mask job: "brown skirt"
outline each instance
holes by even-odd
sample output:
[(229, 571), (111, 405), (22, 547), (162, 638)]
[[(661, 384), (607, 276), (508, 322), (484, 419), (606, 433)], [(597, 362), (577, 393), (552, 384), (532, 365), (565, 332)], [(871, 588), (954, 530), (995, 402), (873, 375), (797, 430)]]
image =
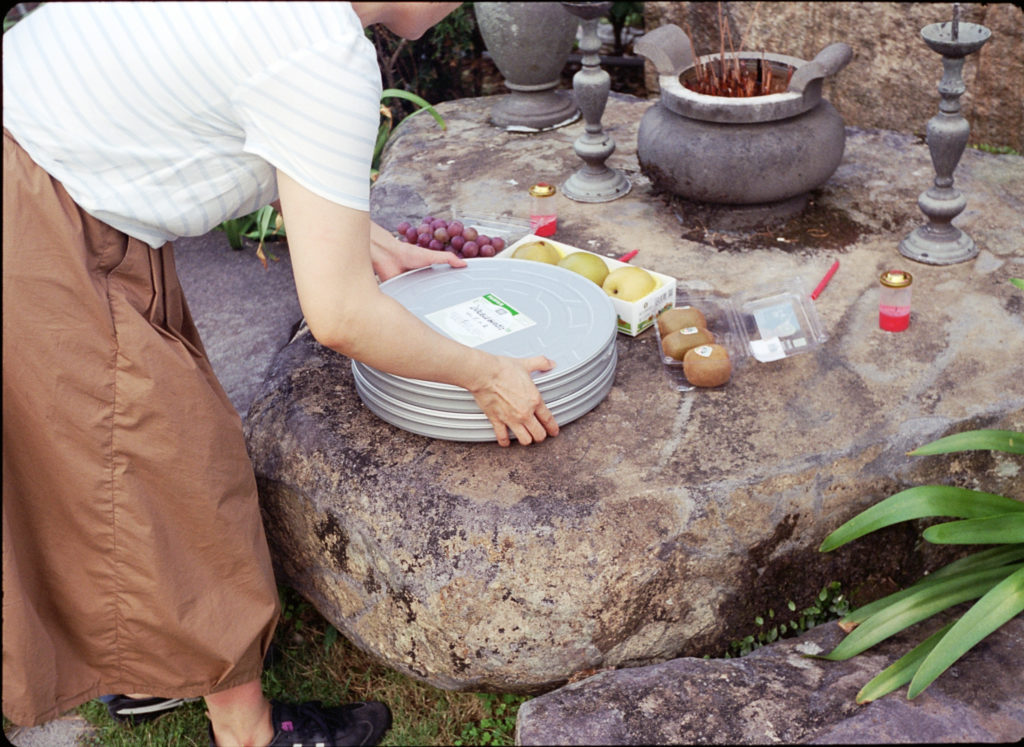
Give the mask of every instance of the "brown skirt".
[(3, 163), (3, 631), (3, 713), (15, 723), (34, 726), (102, 694), (139, 692), (174, 698), (205, 695), (258, 679), (280, 607), (240, 419), (210, 367), (177, 278), (171, 244), (157, 251), (89, 216), (5, 131)]

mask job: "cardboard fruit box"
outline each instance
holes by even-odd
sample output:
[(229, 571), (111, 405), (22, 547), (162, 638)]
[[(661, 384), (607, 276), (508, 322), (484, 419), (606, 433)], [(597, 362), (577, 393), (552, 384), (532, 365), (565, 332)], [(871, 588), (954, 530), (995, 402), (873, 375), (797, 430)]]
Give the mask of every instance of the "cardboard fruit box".
[[(676, 295), (676, 279), (643, 267), (654, 279), (656, 283), (655, 288), (645, 296), (632, 302), (609, 296), (617, 315), (617, 328), (619, 332), (632, 336), (636, 336), (653, 325), (655, 317), (664, 309), (672, 306)], [(554, 246), (563, 258), (573, 253), (582, 252), (596, 256), (606, 264), (610, 272), (620, 267), (637, 266), (550, 239), (528, 234), (507, 247), (495, 256), (505, 258), (511, 258), (516, 249), (525, 244), (536, 241), (543, 241)]]

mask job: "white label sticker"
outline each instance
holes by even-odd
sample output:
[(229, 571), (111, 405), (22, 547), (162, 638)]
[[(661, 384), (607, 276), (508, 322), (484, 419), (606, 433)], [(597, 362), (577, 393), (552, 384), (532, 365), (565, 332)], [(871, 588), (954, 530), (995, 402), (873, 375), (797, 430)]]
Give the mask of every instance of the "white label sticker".
[(778, 337), (769, 339), (750, 341), (750, 349), (756, 359), (762, 362), (768, 362), (780, 359), (785, 357), (784, 347)]
[(427, 314), (426, 318), (454, 340), (471, 347), (475, 347), (534, 325), (534, 321), (519, 311), (505, 303), (495, 295), (489, 293), (461, 303)]

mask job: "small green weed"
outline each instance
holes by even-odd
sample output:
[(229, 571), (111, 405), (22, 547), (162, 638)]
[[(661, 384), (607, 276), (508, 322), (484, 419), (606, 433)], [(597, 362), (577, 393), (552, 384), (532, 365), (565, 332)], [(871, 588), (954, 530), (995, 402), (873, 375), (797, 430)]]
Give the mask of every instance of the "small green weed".
[(501, 695), (481, 693), (477, 695), (489, 714), (478, 721), (464, 726), (460, 735), (453, 743), (458, 747), (465, 745), (514, 745), (515, 725), (519, 706), (528, 699), (527, 697), (508, 694)]
[(973, 144), (969, 147), (989, 153), (1000, 155), (1021, 155), (1021, 153), (1015, 149), (1009, 146), (996, 146), (983, 143)]
[(741, 639), (731, 642), (723, 658), (735, 658), (744, 656), (761, 647), (780, 639), (796, 636), (822, 623), (838, 619), (849, 613), (851, 606), (848, 598), (842, 591), (839, 581), (833, 581), (820, 591), (815, 602), (794, 616), (796, 605), (791, 599), (786, 605), (788, 611), (780, 613), (777, 621), (775, 610), (770, 608), (765, 615), (759, 615), (754, 619), (759, 629), (757, 633), (748, 635)]
[[(257, 256), (266, 268), (267, 256), (264, 252), (265, 241), (285, 238), (286, 234), (283, 219), (280, 213), (270, 205), (266, 205), (253, 213), (236, 218), (227, 220), (216, 226), (215, 230), (223, 231), (227, 236), (231, 249), (240, 250), (244, 248), (243, 238), (258, 241)], [(270, 253), (270, 259), (277, 261), (277, 257)]]

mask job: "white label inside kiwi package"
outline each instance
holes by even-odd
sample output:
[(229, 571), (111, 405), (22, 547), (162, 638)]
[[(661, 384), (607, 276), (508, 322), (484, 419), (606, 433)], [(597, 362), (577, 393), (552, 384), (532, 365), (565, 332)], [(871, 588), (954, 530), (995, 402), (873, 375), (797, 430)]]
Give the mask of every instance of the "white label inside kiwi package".
[(471, 347), (477, 346), (533, 326), (536, 322), (503, 301), (493, 293), (488, 293), (463, 302), (425, 315), (425, 318), (454, 340)]
[(749, 344), (752, 353), (756, 360), (763, 362), (771, 362), (786, 357), (785, 349), (782, 342), (777, 336), (773, 338), (760, 340), (751, 340)]
[(706, 358), (710, 357), (713, 351), (711, 346), (706, 345), (695, 348), (696, 354)]

